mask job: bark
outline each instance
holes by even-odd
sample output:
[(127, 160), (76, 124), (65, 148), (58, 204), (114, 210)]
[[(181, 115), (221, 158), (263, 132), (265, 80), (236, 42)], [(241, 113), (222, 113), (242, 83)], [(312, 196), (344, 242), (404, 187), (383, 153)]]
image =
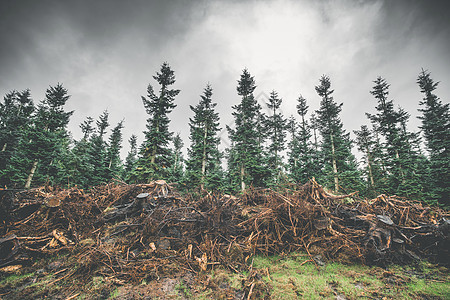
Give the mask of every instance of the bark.
[(36, 159), (33, 163), (32, 167), (28, 176), (25, 186), (26, 189), (30, 188), (32, 180), (36, 170), (38, 163), (38, 162)]
[(244, 180), (244, 176), (245, 170), (243, 165), (241, 165), (240, 177), (241, 179), (241, 188), (242, 192), (244, 192), (246, 188), (246, 186)]
[(5, 143), (2, 148), (2, 152), (5, 152), (7, 147), (7, 143)]
[[(153, 146), (151, 157), (151, 164), (153, 165), (155, 162), (156, 153), (157, 147), (158, 146), (154, 145)], [(156, 132), (159, 133), (159, 123), (157, 123)]]
[(207, 126), (205, 126), (204, 131), (203, 149), (202, 158), (202, 164), (201, 175), (202, 173), (201, 180), (201, 189), (204, 189), (204, 185), (206, 169), (206, 148), (207, 130)]
[(335, 149), (333, 136), (332, 134), (330, 135), (331, 139), (332, 155), (332, 161), (334, 177), (335, 188), (335, 192), (338, 192), (339, 186), (338, 176), (337, 173), (338, 173), (337, 169), (335, 153)]
[(374, 181), (372, 172), (372, 168), (371, 164), (370, 155), (369, 151), (367, 152), (368, 158), (368, 166), (369, 176), (370, 182), (373, 188), (374, 184)]

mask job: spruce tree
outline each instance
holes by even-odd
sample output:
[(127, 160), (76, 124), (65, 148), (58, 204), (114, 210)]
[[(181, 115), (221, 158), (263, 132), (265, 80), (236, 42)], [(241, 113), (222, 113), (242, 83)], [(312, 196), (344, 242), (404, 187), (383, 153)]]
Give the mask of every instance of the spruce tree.
[(413, 135), (406, 130), (406, 125), (410, 115), (403, 110), (395, 110), (393, 100), (388, 99), (390, 85), (383, 78), (379, 77), (374, 81), (375, 85), (370, 93), (377, 99), (378, 103), (376, 107), (377, 113), (373, 115), (367, 113), (367, 115), (384, 139), (383, 150), (384, 155), (383, 164), (386, 170), (387, 178), (386, 186), (387, 192), (415, 198), (420, 198), (423, 194), (423, 185), (420, 178), (421, 170), (421, 165), (418, 154), (411, 145), (418, 142)]
[(261, 107), (257, 102), (253, 94), (256, 87), (254, 79), (250, 74), (247, 69), (244, 69), (237, 86), (237, 93), (242, 97), (240, 104), (233, 106), (233, 113), (235, 128), (227, 127), (230, 139), (232, 143), (232, 147), (229, 151), (228, 165), (229, 177), (233, 185), (237, 183), (241, 191), (245, 191), (249, 185), (260, 186), (265, 186), (270, 173), (264, 163), (261, 135), (257, 130), (261, 123)]
[(15, 166), (11, 163), (11, 157), (17, 154), (18, 146), (23, 138), (25, 133), (31, 130), (32, 126), (32, 116), (36, 108), (35, 107), (31, 95), (30, 90), (25, 90), (21, 92), (13, 91), (6, 94), (2, 102), (0, 102), (0, 186), (10, 186), (16, 184), (15, 179), (11, 176), (22, 176), (22, 174), (15, 174), (13, 170)]
[(179, 132), (173, 138), (173, 146), (172, 157), (170, 161), (170, 168), (168, 171), (168, 180), (171, 182), (177, 183), (181, 182), (184, 174), (184, 159), (182, 155), (182, 149), (184, 145)]
[(109, 141), (107, 149), (107, 157), (109, 174), (108, 175), (108, 179), (119, 178), (123, 171), (123, 167), (122, 162), (120, 158), (120, 151), (122, 147), (122, 139), (123, 119), (114, 127), (109, 138)]
[(324, 161), (325, 185), (330, 186), (331, 182), (336, 193), (343, 188), (344, 191), (355, 190), (359, 190), (361, 186), (360, 176), (355, 159), (351, 152), (351, 142), (349, 134), (343, 129), (343, 125), (339, 115), (342, 109), (342, 104), (337, 104), (333, 99), (330, 78), (324, 75), (320, 78), (320, 84), (315, 87), (317, 94), (322, 98), (319, 110), (317, 110), (319, 131), (322, 137), (321, 146), (321, 150)]
[(23, 131), (22, 136), (11, 159), (10, 165), (6, 167), (5, 172), (8, 176), (14, 180), (17, 186), (29, 188), (34, 181), (38, 184), (48, 183), (53, 184), (58, 183), (59, 179), (58, 174), (61, 160), (63, 160), (62, 153), (65, 153), (62, 148), (68, 146), (68, 135), (66, 127), (73, 112), (68, 112), (64, 111), (64, 106), (70, 97), (67, 93), (67, 90), (60, 83), (53, 87), (49, 87), (46, 92), (44, 99), (40, 102), (34, 115), (31, 116), (31, 122), (29, 127)]
[(79, 126), (82, 132), (83, 136), (79, 141), (73, 141), (74, 146), (67, 154), (68, 158), (65, 167), (65, 171), (63, 177), (65, 178), (69, 185), (76, 185), (85, 188), (92, 184), (94, 173), (94, 166), (90, 163), (94, 160), (91, 158), (92, 150), (91, 137), (95, 131), (95, 129), (92, 125), (95, 120), (91, 117), (87, 117)]
[(144, 131), (145, 139), (141, 146), (136, 169), (133, 175), (134, 181), (145, 182), (157, 178), (167, 178), (170, 167), (170, 159), (172, 155), (169, 145), (171, 141), (173, 133), (169, 131), (169, 126), (170, 120), (167, 115), (177, 106), (174, 103), (175, 97), (179, 94), (180, 90), (170, 88), (175, 82), (174, 72), (166, 62), (162, 64), (160, 71), (153, 77), (160, 86), (159, 93), (156, 93), (152, 85), (148, 85), (147, 92), (147, 97), (142, 96), (142, 100), (147, 113), (149, 117), (147, 120), (146, 131)]
[(201, 189), (211, 185), (218, 188), (212, 181), (217, 182), (217, 173), (220, 168), (220, 162), (221, 156), (218, 147), (220, 140), (217, 133), (222, 129), (219, 126), (219, 114), (214, 110), (217, 104), (212, 102), (212, 87), (208, 84), (204, 90), (199, 103), (195, 107), (190, 105), (190, 109), (194, 112), (194, 117), (189, 119), (190, 135), (191, 144), (188, 153), (189, 158), (186, 167), (186, 173), (188, 184), (192, 186), (196, 186), (200, 185)]
[(421, 129), (425, 140), (425, 144), (429, 154), (430, 166), (430, 170), (429, 189), (431, 193), (431, 200), (436, 201), (446, 206), (450, 206), (450, 118), (449, 103), (444, 104), (437, 96), (434, 92), (439, 84), (431, 78), (430, 72), (422, 70), (418, 77), (417, 82), (424, 97), (420, 102), (421, 108), (418, 110), (423, 114), (419, 117), (422, 122)]
[(271, 112), (271, 114), (265, 118), (263, 122), (265, 129), (265, 135), (269, 141), (267, 152), (268, 153), (267, 158), (268, 167), (272, 173), (271, 180), (274, 185), (278, 183), (282, 172), (283, 160), (282, 152), (285, 148), (287, 121), (279, 111), (282, 101), (279, 97), (276, 91), (272, 91), (270, 94), (267, 105)]
[(122, 177), (127, 181), (130, 179), (131, 173), (135, 166), (137, 159), (137, 136), (133, 134), (128, 141), (130, 146), (130, 149), (125, 160), (124, 171), (123, 175)]
[(372, 132), (366, 125), (362, 125), (360, 130), (355, 130), (354, 132), (356, 136), (356, 142), (358, 149), (363, 155), (364, 162), (365, 166), (365, 174), (366, 178), (367, 186), (366, 192), (364, 194), (369, 197), (374, 197), (381, 188), (384, 174), (383, 174), (380, 161), (381, 159), (377, 146), (377, 142)]
[(96, 122), (96, 128), (95, 132), (91, 136), (89, 141), (88, 154), (87, 156), (91, 171), (92, 169), (92, 174), (86, 174), (90, 180), (90, 185), (95, 185), (104, 184), (108, 182), (110, 178), (109, 165), (107, 149), (107, 144), (104, 139), (104, 137), (106, 130), (109, 126), (109, 113), (105, 110), (99, 117), (99, 118)]
[(297, 110), (300, 120), (299, 124), (293, 120), (291, 120), (291, 137), (289, 159), (290, 174), (295, 182), (305, 183), (311, 178), (319, 175), (319, 164), (314, 162), (314, 150), (310, 140), (312, 136), (311, 131), (311, 127), (306, 119), (308, 108), (305, 97), (301, 96), (298, 99)]

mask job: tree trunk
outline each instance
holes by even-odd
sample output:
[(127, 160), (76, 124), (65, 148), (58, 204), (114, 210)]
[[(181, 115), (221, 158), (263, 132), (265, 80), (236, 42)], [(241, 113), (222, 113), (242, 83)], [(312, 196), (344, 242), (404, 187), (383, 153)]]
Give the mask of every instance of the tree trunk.
[(38, 162), (36, 159), (33, 163), (32, 167), (28, 176), (25, 186), (26, 189), (30, 188), (33, 176), (34, 176), (38, 163)]
[(204, 131), (203, 150), (202, 156), (202, 160), (201, 179), (201, 187), (202, 191), (204, 189), (204, 185), (206, 169), (206, 146), (207, 130), (207, 126), (205, 126)]
[[(153, 145), (153, 147), (151, 157), (151, 164), (154, 164), (155, 163), (155, 159), (156, 155), (157, 145)], [(157, 133), (159, 133), (159, 123), (157, 123), (156, 130)]]
[(371, 161), (370, 156), (370, 152), (368, 148), (366, 149), (367, 155), (367, 159), (369, 175), (369, 179), (372, 187), (374, 187), (374, 181), (372, 171)]
[(244, 192), (246, 188), (246, 186), (244, 180), (244, 176), (245, 170), (243, 165), (241, 165), (240, 175), (241, 183), (241, 188), (242, 192)]
[(314, 145), (316, 153), (318, 152), (318, 144), (316, 132), (316, 131), (315, 127), (313, 131), (314, 133)]
[(331, 139), (332, 155), (332, 161), (334, 177), (335, 188), (335, 192), (338, 192), (339, 187), (338, 174), (336, 162), (335, 153), (335, 149), (333, 136), (332, 134), (330, 135)]
[(5, 143), (2, 148), (2, 152), (5, 152), (6, 151), (7, 143)]

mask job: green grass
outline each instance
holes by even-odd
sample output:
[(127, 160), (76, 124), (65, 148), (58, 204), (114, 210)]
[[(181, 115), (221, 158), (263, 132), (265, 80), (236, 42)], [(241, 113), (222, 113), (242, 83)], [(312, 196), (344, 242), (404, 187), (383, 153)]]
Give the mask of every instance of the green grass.
[(393, 266), (386, 270), (378, 267), (371, 267), (360, 265), (346, 265), (338, 263), (328, 263), (324, 266), (318, 267), (312, 262), (304, 262), (309, 259), (307, 255), (297, 253), (281, 258), (276, 256), (272, 257), (266, 257), (258, 256), (254, 258), (254, 268), (263, 270), (263, 280), (272, 286), (271, 295), (273, 299), (296, 299), (300, 298), (317, 299), (334, 299), (337, 295), (341, 295), (348, 299), (367, 298), (383, 298), (414, 299), (426, 297), (430, 298), (435, 297), (442, 299), (450, 299), (450, 285), (448, 271), (439, 274), (439, 280), (429, 278), (436, 275), (436, 266), (424, 263), (415, 268), (420, 272), (412, 275), (414, 267), (405, 267)]
[(27, 274), (18, 275), (14, 274), (7, 277), (3, 279), (0, 283), (0, 287), (1, 287), (9, 285), (14, 286), (28, 278), (34, 275), (34, 273), (25, 273)]
[[(181, 278), (175, 287), (174, 294), (166, 295), (172, 297), (186, 297), (192, 299), (227, 299), (231, 295), (242, 297), (245, 288), (248, 292), (249, 282), (256, 282), (254, 293), (260, 292), (257, 297), (263, 298), (269, 292), (271, 299), (335, 299), (339, 295), (349, 299), (450, 299), (450, 277), (448, 268), (423, 262), (405, 266), (392, 265), (385, 269), (378, 267), (371, 267), (358, 264), (348, 265), (329, 261), (322, 266), (316, 266), (307, 254), (301, 253), (293, 253), (285, 256), (255, 256), (252, 261), (252, 268), (262, 277), (247, 277), (255, 274), (249, 270), (238, 273), (219, 267), (215, 268), (205, 274), (209, 282), (203, 281), (197, 285), (189, 286)], [(65, 280), (49, 285), (56, 277), (51, 273), (30, 273), (23, 270), (15, 274), (10, 275), (0, 281), (0, 292), (12, 291), (7, 297), (14, 298), (32, 297), (37, 299), (54, 296), (64, 292), (68, 284)], [(117, 299), (121, 298), (120, 290), (106, 281), (102, 276), (94, 276), (88, 283), (83, 286), (83, 290), (79, 297), (88, 299), (95, 295), (103, 295), (107, 298)], [(151, 286), (152, 282), (143, 280), (140, 285), (144, 289)], [(72, 278), (68, 280), (72, 285)]]
[(183, 280), (181, 280), (175, 287), (176, 291), (177, 290), (184, 295), (189, 298), (193, 297), (192, 296), (190, 289), (186, 286)]

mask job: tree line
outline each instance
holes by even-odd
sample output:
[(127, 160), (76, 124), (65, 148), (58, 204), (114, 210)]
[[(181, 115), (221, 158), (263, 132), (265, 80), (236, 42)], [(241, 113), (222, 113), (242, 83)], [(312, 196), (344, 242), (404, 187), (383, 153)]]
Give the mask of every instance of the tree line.
[[(364, 125), (354, 132), (356, 139), (352, 140), (340, 117), (343, 105), (334, 99), (331, 79), (324, 74), (314, 88), (321, 100), (319, 109), (309, 114), (307, 100), (300, 94), (297, 100), (297, 117), (286, 118), (280, 111), (282, 99), (275, 90), (271, 92), (266, 104), (271, 113), (264, 113), (254, 94), (256, 82), (248, 70), (244, 69), (238, 81), (237, 93), (242, 100), (233, 108), (234, 127), (226, 126), (231, 145), (223, 152), (219, 150), (221, 128), (212, 86), (207, 84), (196, 106), (190, 105), (193, 116), (189, 119), (190, 139), (186, 160), (182, 154), (184, 144), (179, 134), (175, 135), (169, 128), (171, 111), (176, 108), (176, 98), (180, 91), (175, 88), (175, 74), (168, 63), (164, 63), (153, 78), (158, 86), (149, 85), (142, 102), (148, 116), (143, 143), (138, 147), (136, 134), (129, 138), (130, 149), (124, 162), (119, 156), (123, 141), (122, 132), (125, 123), (121, 121), (109, 131), (109, 113), (105, 110), (95, 121), (91, 116), (80, 124), (82, 138), (78, 140), (71, 138), (67, 126), (74, 111), (66, 111), (64, 107), (70, 98), (67, 89), (61, 84), (48, 88), (44, 99), (36, 105), (32, 99), (30, 90), (8, 92), (0, 104), (0, 185), (9, 188), (27, 188), (46, 184), (88, 188), (116, 179), (130, 183), (147, 182), (158, 178), (177, 183), (181, 187), (236, 192), (244, 191), (250, 187), (274, 187), (290, 183), (303, 183), (314, 177), (321, 184), (332, 190), (345, 193), (358, 190), (362, 196), (373, 197), (381, 193), (394, 194), (435, 204), (448, 205), (450, 192), (450, 130), (449, 105), (442, 102), (435, 93), (438, 85), (431, 77), (430, 72), (422, 70), (416, 79), (423, 99), (419, 100), (421, 125), (418, 132), (408, 131), (409, 113), (401, 108), (395, 108), (394, 102), (389, 96), (389, 83), (382, 77), (375, 78), (371, 92), (376, 110), (375, 114), (366, 114), (371, 126)], [(363, 161), (358, 163), (351, 151), (354, 146), (363, 154)]]

